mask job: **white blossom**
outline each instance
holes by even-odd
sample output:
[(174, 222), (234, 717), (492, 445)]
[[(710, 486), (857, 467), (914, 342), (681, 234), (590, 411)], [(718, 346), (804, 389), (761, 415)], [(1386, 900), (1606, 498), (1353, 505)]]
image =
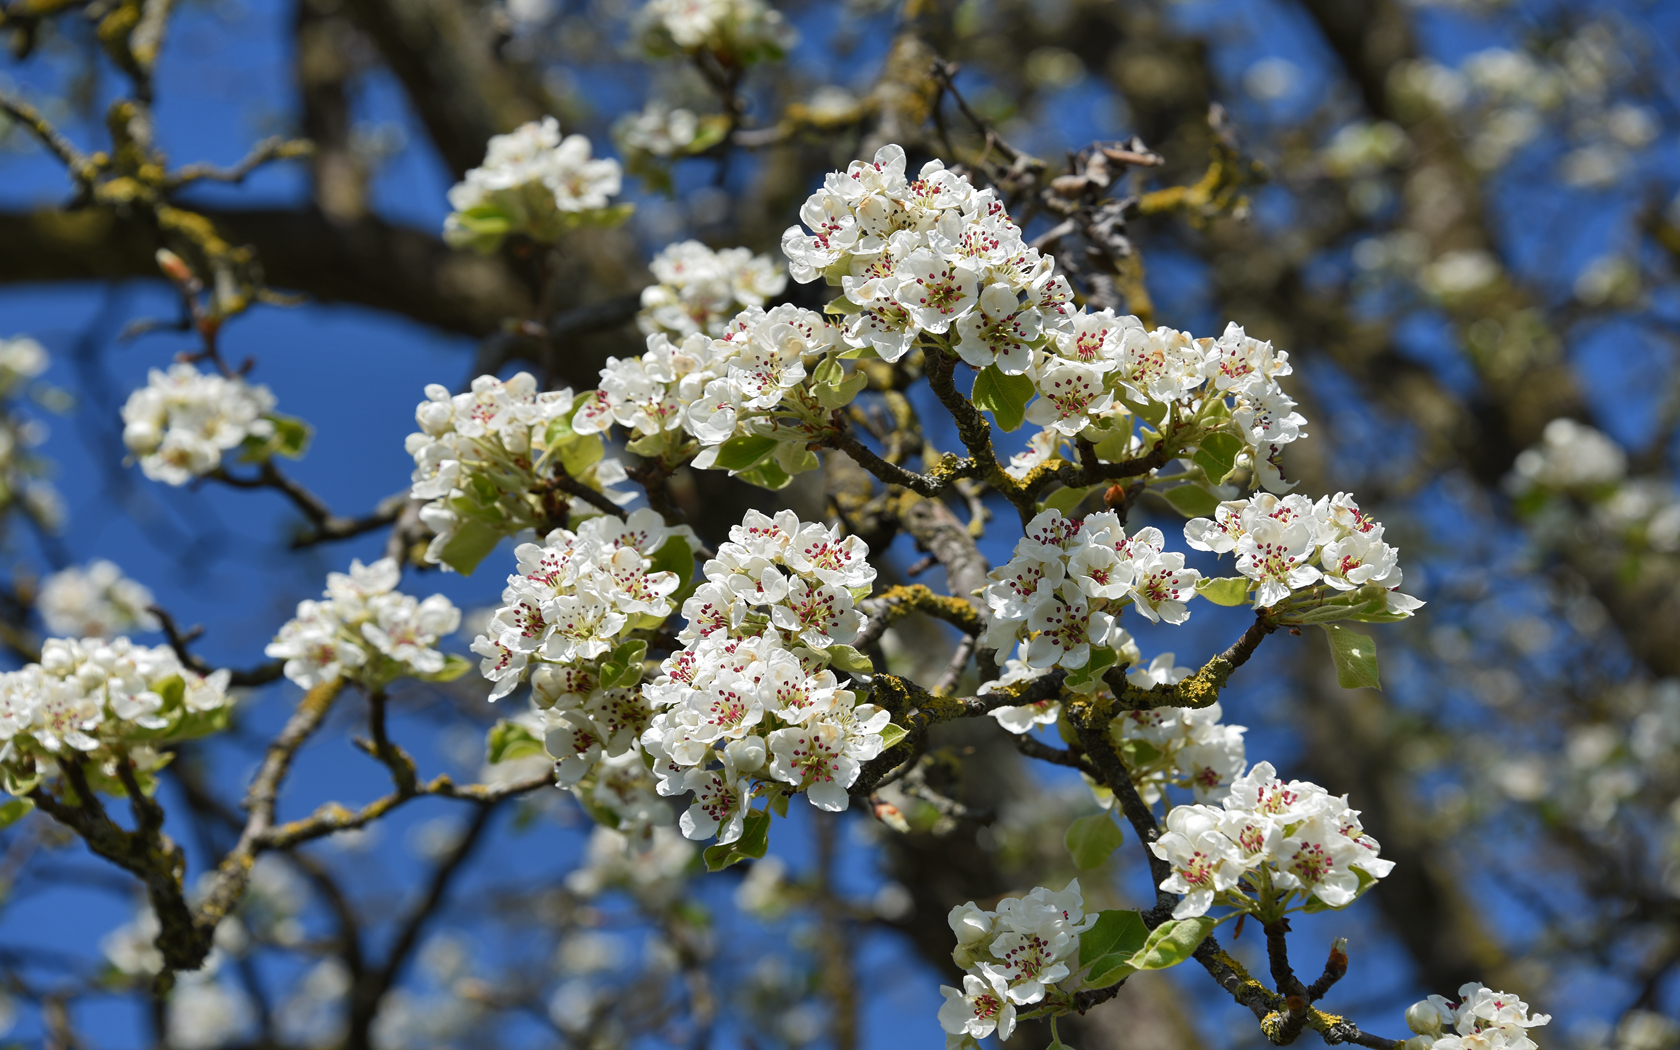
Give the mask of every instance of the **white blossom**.
[(200, 373), (191, 363), (175, 363), (166, 370), (151, 369), (147, 385), (132, 392), (121, 411), (124, 443), (148, 478), (178, 487), (221, 467), (224, 455), (250, 439), (265, 441), (275, 433), (271, 415), (276, 399), (266, 386), (246, 383), (242, 378)]
[(706, 51), (729, 56), (742, 63), (777, 57), (789, 50), (799, 40), (796, 31), (764, 0), (649, 0), (636, 15), (635, 25), (644, 47), (654, 55)]
[(0, 773), (21, 782), (53, 770), (52, 760), (78, 758), (107, 761), (113, 747), (124, 746), (139, 772), (148, 773), (161, 764), (154, 745), (199, 736), (221, 728), (233, 701), (227, 692), (230, 673), (222, 670), (205, 676), (183, 665), (170, 646), (143, 647), (122, 636), (111, 638), (50, 638), (43, 644), (39, 661), (0, 675)]
[(733, 315), (749, 306), (760, 307), (784, 290), (787, 278), (784, 268), (765, 255), (756, 255), (746, 248), (711, 249), (700, 242), (692, 240), (670, 245), (655, 256), (649, 266), (656, 282), (642, 290), (642, 309), (636, 320), (645, 334), (661, 331), (676, 339), (698, 332), (714, 337), (723, 336)]
[(452, 212), (445, 220), (444, 239), (453, 246), (494, 252), (509, 233), (521, 233), (543, 243), (553, 243), (566, 228), (581, 221), (611, 221), (608, 203), (621, 190), (621, 170), (616, 160), (591, 158), (591, 143), (584, 135), (561, 136), (558, 122), (550, 116), (489, 139), (484, 164), (471, 170), (447, 193)]
[(286, 623), (265, 650), (267, 656), (284, 660), (285, 677), (307, 689), (341, 677), (378, 689), (397, 677), (435, 675), (445, 670), (446, 658), (436, 647), (438, 641), (458, 629), (461, 613), (447, 598), (436, 594), (422, 601), (394, 591), (401, 575), (397, 561), (388, 558), (366, 565), (354, 560), (349, 573), (330, 573), (322, 600), (301, 600), (294, 618)]
[(158, 620), (149, 610), (154, 600), (150, 589), (122, 575), (120, 568), (108, 560), (99, 559), (80, 567), (70, 567), (51, 574), (42, 581), (35, 605), (50, 634), (85, 637), (109, 637), (130, 631), (158, 630)]
[(954, 1036), (969, 1035), (982, 1038), (995, 1028), (1005, 1038), (1016, 1016), (1013, 1007), (1043, 1002), (1050, 987), (1067, 979), (1078, 966), (1079, 936), (1098, 922), (1096, 913), (1086, 914), (1077, 879), (1060, 892), (1037, 887), (1023, 898), (1003, 898), (993, 912), (978, 908), (973, 902), (953, 908), (947, 919), (958, 942), (952, 958), (966, 973), (963, 989), (945, 988), (946, 1002), (940, 1013), (941, 1026)]
[(1495, 991), (1474, 981), (1460, 987), (1457, 1002), (1436, 994), (1416, 1003), (1406, 1011), (1407, 1025), (1418, 1035), (1404, 1044), (1411, 1050), (1536, 1050), (1537, 1045), (1528, 1034), (1528, 1029), (1549, 1024), (1551, 1016), (1543, 1014), (1529, 1015), (1530, 1007), (1519, 997), (1511, 993)]
[(663, 673), (643, 690), (655, 711), (639, 742), (652, 757), (663, 795), (693, 791), (695, 799), (682, 823), (685, 834), (702, 838), (717, 833), (721, 843), (737, 837), (749, 801), (771, 789), (804, 793), (812, 804), (830, 811), (844, 810), (862, 763), (880, 754), (889, 714), (877, 706), (860, 702), (827, 666), (831, 648), (853, 640), (865, 621), (855, 607), (857, 597), (868, 593), (876, 575), (865, 544), (823, 525), (803, 522), (787, 510), (772, 516), (751, 510), (704, 567), (706, 581), (683, 604), (688, 623), (678, 637), (685, 647), (663, 662)]
[[(1248, 910), (1303, 906), (1309, 897), (1331, 908), (1345, 907), (1367, 887), (1393, 870), (1393, 862), (1380, 858), (1378, 842), (1360, 827), (1358, 812), (1314, 783), (1280, 780), (1271, 764), (1263, 761), (1232, 783), (1221, 807), (1198, 805), (1176, 807), (1167, 815), (1168, 832), (1149, 848), (1172, 866), (1172, 873), (1160, 888), (1185, 895), (1173, 913), (1177, 919), (1205, 914), (1217, 902)], [(1264, 867), (1265, 879), (1249, 875)]]
[[(442, 385), (429, 384), (415, 414), (420, 430), (408, 436), (405, 447), (415, 462), (410, 491), (415, 498), (430, 501), (419, 511), (420, 520), (435, 534), (425, 553), (428, 561), (468, 573), (501, 536), (547, 523), (550, 510), (542, 495), (555, 472), (562, 470), (621, 506), (634, 496), (610, 486), (625, 479), (622, 463), (600, 455), (602, 444), (596, 433), (576, 431), (569, 425), (577, 405), (571, 390), (539, 391), (533, 376), (521, 371), (506, 382), (487, 374), (474, 380), (469, 391), (453, 395)], [(579, 496), (558, 499), (569, 520), (599, 514), (599, 509)]]

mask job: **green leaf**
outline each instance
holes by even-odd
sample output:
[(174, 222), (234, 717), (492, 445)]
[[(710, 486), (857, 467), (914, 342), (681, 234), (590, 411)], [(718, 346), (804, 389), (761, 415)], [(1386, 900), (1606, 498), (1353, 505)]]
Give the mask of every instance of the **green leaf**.
[(1093, 691), (1097, 683), (1101, 681), (1103, 672), (1118, 661), (1118, 654), (1115, 650), (1106, 648), (1093, 648), (1086, 666), (1070, 673), (1064, 683), (1070, 689), (1076, 692), (1087, 693)]
[(559, 460), (567, 472), (576, 478), (604, 457), (604, 442), (599, 434), (575, 435), (561, 442), (558, 447)]
[(200, 738), (225, 730), (231, 720), (232, 706), (224, 706), (206, 711), (183, 711), (177, 721), (160, 735), (172, 741), (181, 741)]
[(767, 459), (751, 470), (742, 472), (736, 476), (751, 484), (773, 491), (778, 491), (791, 483), (791, 475), (772, 459)]
[(476, 567), (495, 547), (503, 537), (502, 530), (480, 520), (464, 519), (458, 523), (456, 530), (440, 552), (439, 560), (464, 576), (470, 575)]
[(971, 398), (977, 408), (991, 412), (998, 426), (1007, 433), (1020, 427), (1024, 419), (1025, 408), (1036, 392), (1031, 379), (1025, 375), (1005, 375), (994, 365), (981, 369), (976, 378)]
[(1200, 448), (1193, 458), (1194, 462), (1202, 468), (1209, 483), (1219, 484), (1233, 469), (1236, 457), (1244, 447), (1242, 441), (1234, 436), (1223, 432), (1217, 432), (1205, 436), (1200, 443)]
[(1099, 913), (1097, 924), (1080, 936), (1079, 967), (1090, 967), (1084, 982), (1086, 986), (1094, 988), (1111, 986), (1136, 971), (1129, 961), (1147, 942), (1149, 932), (1138, 911), (1120, 910), (1107, 910)]
[(439, 671), (427, 674), (413, 675), (419, 679), (432, 682), (448, 682), (458, 679), (474, 666), (474, 662), (456, 654), (445, 654), (445, 666)]
[(627, 202), (603, 208), (567, 214), (571, 223), (581, 227), (610, 228), (623, 224), (635, 210), (635, 204)]
[(1245, 604), (1248, 600), (1248, 593), (1252, 581), (1244, 577), (1222, 578), (1205, 577), (1198, 580), (1195, 586), (1197, 594), (1207, 600), (1221, 606), (1236, 606)]
[(775, 449), (777, 442), (773, 437), (757, 435), (738, 435), (727, 440), (720, 447), (714, 464), (714, 468), (736, 472), (749, 469), (768, 457)]
[(872, 661), (859, 650), (849, 645), (836, 644), (830, 646), (826, 650), (832, 666), (837, 670), (853, 674), (868, 674), (873, 672), (874, 668)]
[(766, 792), (769, 809), (777, 815), (786, 818), (788, 811), (789, 793), (784, 786), (769, 787)]
[(889, 723), (883, 729), (881, 733), (883, 744), (882, 751), (892, 747), (904, 739), (908, 731), (895, 723)]
[(278, 455), (293, 459), (301, 458), (307, 448), (312, 434), (312, 428), (304, 421), (295, 417), (278, 414), (270, 414), (262, 417), (272, 423), (273, 431), (267, 438), (249, 436), (241, 443), (239, 461), (247, 463), (259, 463)]
[(1220, 502), (1220, 497), (1198, 483), (1189, 483), (1160, 491), (1160, 493), (1172, 507), (1187, 518), (1212, 516)]
[(683, 147), (684, 151), (690, 154), (703, 152), (719, 142), (727, 135), (732, 123), (730, 119), (720, 114), (701, 118), (697, 131), (693, 139)]
[(1151, 932), (1145, 945), (1130, 959), (1130, 965), (1139, 970), (1152, 970), (1170, 967), (1187, 960), (1217, 924), (1217, 919), (1206, 916), (1191, 919), (1167, 921)]
[(1323, 628), (1327, 635), (1339, 685), (1344, 688), (1366, 687), (1381, 689), (1375, 641), (1369, 636), (1350, 628), (1325, 624)]
[(1146, 944), (1149, 933), (1139, 912), (1134, 910), (1105, 910), (1099, 913), (1097, 923), (1080, 936), (1079, 962), (1081, 967), (1089, 966), (1104, 956), (1118, 954), (1128, 959)]
[(841, 408), (852, 402), (867, 384), (867, 375), (861, 371), (857, 371), (837, 383), (815, 386), (814, 391), (817, 401), (823, 408), (831, 410)]
[(1108, 858), (1124, 841), (1124, 836), (1107, 811), (1074, 820), (1065, 834), (1065, 844), (1077, 867), (1082, 870), (1096, 868), (1105, 862)]
[(674, 606), (680, 608), (682, 602), (692, 593), (695, 574), (695, 558), (687, 540), (682, 535), (669, 535), (661, 545), (649, 556), (651, 564), (648, 572), (674, 572), (680, 583), (670, 599)]
[(645, 639), (634, 639), (617, 646), (602, 664), (600, 672), (600, 684), (607, 688), (631, 688), (640, 682), (643, 672), (643, 663), (648, 647)]
[(487, 736), (487, 762), (492, 765), (516, 759), (545, 753), (543, 742), (524, 726), (510, 720), (500, 720), (492, 726)]
[(1152, 399), (1140, 402), (1127, 398), (1122, 403), (1136, 415), (1153, 426), (1158, 428), (1165, 419), (1170, 408), (1167, 404)]
[(730, 844), (716, 844), (703, 851), (708, 872), (716, 872), (744, 859), (760, 859), (766, 855), (771, 818), (769, 810), (754, 810), (747, 811), (742, 837)]
[(35, 804), (33, 800), (26, 798), (15, 798), (0, 807), (0, 828), (8, 827), (14, 824), (35, 809)]
[[(564, 442), (576, 436), (571, 424), (571, 414), (555, 417), (550, 421), (545, 432), (544, 449), (554, 449)], [(577, 398), (576, 403), (580, 408), (590, 397), (586, 394)]]

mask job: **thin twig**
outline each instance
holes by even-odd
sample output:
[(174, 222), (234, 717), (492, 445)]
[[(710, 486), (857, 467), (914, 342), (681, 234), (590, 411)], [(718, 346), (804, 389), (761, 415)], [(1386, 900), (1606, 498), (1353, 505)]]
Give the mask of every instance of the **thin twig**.
[(289, 140), (279, 136), (272, 136), (257, 143), (248, 155), (231, 168), (222, 168), (206, 163), (187, 164), (164, 179), (164, 188), (172, 190), (197, 181), (213, 181), (240, 184), (258, 168), (274, 160), (310, 157), (315, 151), (314, 143), (304, 140)]

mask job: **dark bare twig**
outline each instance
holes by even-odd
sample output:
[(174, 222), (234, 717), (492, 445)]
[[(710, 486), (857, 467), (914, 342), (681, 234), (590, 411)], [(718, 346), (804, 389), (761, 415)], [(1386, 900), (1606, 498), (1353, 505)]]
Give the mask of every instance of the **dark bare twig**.
[(1030, 735), (1023, 734), (1016, 737), (1016, 749), (1024, 756), (1076, 769), (1094, 778), (1098, 777), (1097, 770), (1085, 756), (1071, 749), (1067, 750), (1059, 749), (1049, 745)]
[(306, 140), (289, 140), (279, 136), (272, 136), (257, 143), (246, 157), (232, 167), (223, 168), (207, 163), (198, 163), (185, 165), (164, 179), (164, 188), (171, 190), (199, 181), (211, 181), (239, 184), (258, 168), (275, 160), (310, 157), (314, 152), (314, 144)]
[[(203, 627), (198, 624), (182, 632), (169, 612), (160, 606), (152, 605), (147, 608), (157, 619), (169, 645), (183, 665), (201, 675), (213, 674), (215, 669), (200, 657), (190, 651), (188, 645), (203, 634)], [(229, 684), (235, 686), (258, 686), (277, 680), (283, 675), (284, 662), (276, 660), (245, 670), (230, 670)]]
[(390, 991), (415, 948), (426, 924), (433, 919), (443, 902), (450, 884), (463, 867), (482, 837), (497, 809), (495, 803), (481, 803), (461, 838), (434, 870), (425, 894), (405, 918), (384, 963), (373, 971), (364, 971), (363, 980), (352, 987), (349, 998), (349, 1019), (345, 1047), (364, 1050), (371, 1045), (371, 1029), (385, 995)]

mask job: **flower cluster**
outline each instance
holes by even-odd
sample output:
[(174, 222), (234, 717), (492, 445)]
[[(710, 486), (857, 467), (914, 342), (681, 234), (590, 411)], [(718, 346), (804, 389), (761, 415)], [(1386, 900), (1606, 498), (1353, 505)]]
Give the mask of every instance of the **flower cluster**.
[(696, 853), (696, 847), (668, 827), (654, 828), (648, 848), (638, 852), (631, 848), (631, 840), (621, 833), (599, 825), (591, 831), (582, 864), (566, 876), (565, 885), (568, 890), (588, 900), (614, 888), (624, 889), (646, 906), (666, 908), (680, 897)]
[(828, 664), (865, 624), (853, 601), (867, 594), (876, 574), (863, 541), (819, 524), (803, 523), (789, 510), (772, 517), (751, 510), (705, 567), (706, 581), (682, 606), (687, 623), (678, 637), (686, 646), (664, 662), (661, 675), (643, 691), (657, 711), (640, 742), (652, 757), (661, 795), (694, 792), (694, 801), (680, 823), (685, 834), (698, 840), (716, 834), (721, 844), (741, 837), (750, 800), (760, 794), (805, 792), (812, 804), (829, 811), (844, 811), (861, 763), (881, 753), (890, 714), (843, 688)]
[(450, 245), (494, 253), (509, 234), (521, 234), (542, 243), (553, 244), (568, 229), (581, 225), (612, 225), (628, 215), (628, 206), (609, 206), (609, 198), (620, 192), (622, 177), (617, 161), (592, 158), (589, 138), (575, 134), (562, 138), (556, 118), (546, 116), (542, 121), (526, 123), (511, 133), (491, 137), (483, 165), (470, 170), (447, 194), (453, 212), (445, 219), (444, 238)]
[(178, 486), (219, 469), (224, 454), (249, 442), (266, 443), (275, 435), (274, 396), (264, 384), (248, 384), (240, 377), (201, 373), (190, 363), (176, 363), (165, 370), (151, 369), (146, 386), (133, 391), (121, 411), (124, 443), (149, 479)]
[(1055, 272), (1053, 259), (1028, 246), (992, 190), (979, 190), (934, 159), (913, 179), (906, 177), (904, 149), (894, 144), (881, 147), (872, 162), (854, 161), (845, 172), (833, 172), (800, 209), (801, 223), (785, 231), (782, 244), (794, 280), (807, 284), (820, 276), (843, 290), (833, 307), (849, 315), (844, 337), (848, 346), (869, 349), (888, 362), (901, 358), (923, 333), (943, 338), (976, 368), (994, 364), (1014, 375), (1024, 371), (1046, 331), (1067, 325), (1073, 314), (1071, 286)]
[[(1203, 709), (1161, 708), (1124, 712), (1110, 721), (1110, 734), (1142, 799), (1152, 804), (1161, 800), (1166, 785), (1192, 790), (1197, 803), (1221, 802), (1247, 765), (1244, 738), (1246, 726), (1222, 724), (1222, 707), (1216, 702)], [(1173, 652), (1161, 653), (1145, 666), (1133, 641), (1125, 630), (1114, 628), (1108, 643), (1121, 659), (1132, 666), (1125, 678), (1139, 690), (1176, 684), (1192, 674), (1191, 668), (1176, 666)], [(1053, 698), (1025, 705), (998, 707), (989, 713), (1002, 727), (1015, 734), (1028, 734), (1041, 725), (1053, 725), (1061, 718), (1062, 702)], [(982, 694), (1028, 681), (1045, 674), (1047, 669), (1034, 668), (1019, 658), (1008, 659), (999, 678), (981, 685)], [(1104, 808), (1113, 804), (1112, 793), (1086, 778)], [(1099, 697), (1108, 695), (1105, 687), (1097, 687)]]
[(227, 692), (229, 673), (221, 670), (205, 677), (184, 666), (171, 648), (137, 646), (125, 638), (49, 639), (43, 646), (40, 661), (0, 675), (0, 772), (7, 793), (22, 795), (37, 778), (53, 774), (66, 758), (76, 756), (103, 764), (87, 771), (94, 787), (121, 794), (114, 762), (119, 755), (128, 755), (140, 773), (149, 773), (162, 764), (154, 748), (159, 744), (192, 738), (223, 728), (232, 702)]
[(1507, 487), (1520, 496), (1534, 490), (1581, 492), (1589, 495), (1615, 487), (1627, 475), (1627, 456), (1620, 446), (1600, 430), (1565, 417), (1551, 420), (1543, 430), (1542, 441), (1517, 455)]
[(622, 505), (634, 496), (606, 488), (625, 479), (624, 467), (615, 459), (602, 458), (603, 444), (598, 436), (574, 433), (570, 420), (577, 405), (570, 389), (542, 392), (530, 374), (522, 372), (504, 382), (489, 374), (474, 379), (470, 391), (452, 396), (442, 385), (429, 384), (415, 414), (421, 431), (408, 436), (405, 448), (413, 456), (412, 496), (430, 501), (420, 510), (420, 519), (435, 535), (426, 553), (427, 560), (468, 574), (501, 538), (527, 528), (548, 528), (553, 521), (600, 512), (588, 502), (557, 489), (554, 479), (563, 474)]
[(1410, 615), (1425, 603), (1398, 590), (1403, 580), (1396, 549), (1383, 542), (1383, 525), (1362, 511), (1347, 492), (1313, 502), (1302, 496), (1261, 493), (1252, 498), (1220, 503), (1213, 518), (1194, 518), (1184, 525), (1185, 541), (1194, 548), (1217, 553), (1234, 553), (1236, 569), (1247, 581), (1255, 607), (1275, 607), (1299, 590), (1323, 583), (1343, 597), (1314, 596), (1313, 622), (1325, 622), (1340, 603), (1349, 619), (1392, 619)]
[(133, 630), (156, 631), (160, 624), (149, 610), (154, 596), (145, 586), (124, 576), (120, 568), (112, 562), (101, 559), (82, 567), (71, 567), (49, 575), (43, 580), (35, 604), (49, 633), (54, 635), (107, 638)]
[(947, 920), (958, 941), (952, 958), (965, 972), (963, 989), (941, 986), (946, 999), (937, 1016), (953, 1047), (997, 1033), (999, 1039), (1008, 1039), (1016, 1024), (1016, 1007), (1044, 1001), (1049, 986), (1065, 980), (1078, 968), (1079, 936), (1096, 923), (1098, 915), (1084, 913), (1082, 895), (1076, 879), (1058, 893), (1038, 886), (1023, 898), (1004, 898), (994, 911), (986, 911), (971, 902), (951, 910)]
[(1172, 866), (1172, 875), (1160, 884), (1162, 890), (1185, 895), (1173, 912), (1174, 919), (1201, 916), (1217, 902), (1269, 918), (1299, 906), (1310, 910), (1344, 907), (1393, 869), (1393, 862), (1380, 858), (1377, 840), (1362, 831), (1357, 812), (1320, 786), (1299, 780), (1282, 782), (1270, 762), (1261, 762), (1233, 783), (1221, 807), (1198, 804), (1178, 806), (1167, 812), (1166, 831), (1149, 849)]
[(42, 374), (48, 368), (49, 360), (47, 352), (38, 341), (24, 335), (10, 339), (0, 338), (0, 397), (10, 396), (28, 381)]
[(585, 521), (576, 532), (556, 528), (540, 543), (524, 543), (515, 550), (519, 572), (509, 576), (500, 606), (471, 648), (482, 657), (480, 672), (495, 685), (489, 699), (504, 697), (529, 675), (535, 723), (560, 785), (572, 791), (601, 824), (625, 835), (639, 850), (651, 847), (654, 828), (671, 823), (670, 809), (659, 797), (637, 744), (654, 714), (640, 688), (647, 642), (636, 634), (658, 627), (674, 610), (673, 599), (692, 573), (695, 538), (688, 528), (667, 528), (658, 513), (644, 507), (623, 519), (606, 515)]
[(1030, 521), (1009, 562), (989, 573), (985, 598), (993, 616), (981, 644), (1002, 653), (1028, 632), (1022, 652), (1024, 662), (1034, 670), (1060, 666), (1074, 671), (1088, 666), (1098, 651), (1106, 652), (1104, 667), (1129, 637), (1117, 627), (1118, 616), (1128, 604), (1150, 620), (1179, 624), (1189, 617), (1188, 601), (1201, 574), (1184, 566), (1184, 555), (1165, 551), (1161, 530), (1147, 526), (1128, 537), (1114, 512), (1099, 512), (1082, 520), (1066, 518), (1055, 509), (1042, 512)]
[(666, 159), (687, 154), (701, 131), (701, 119), (689, 109), (672, 106), (658, 99), (649, 101), (642, 111), (626, 113), (614, 126), (613, 136), (622, 151), (628, 154), (643, 154), (651, 158)]
[(354, 560), (349, 573), (329, 573), (323, 601), (305, 600), (298, 604), (295, 618), (287, 622), (265, 651), (270, 658), (283, 659), (285, 677), (307, 689), (342, 677), (375, 690), (404, 675), (441, 680), (459, 673), (466, 666), (459, 658), (447, 657), (435, 648), (437, 641), (459, 628), (460, 612), (444, 595), (433, 595), (421, 601), (395, 591), (401, 575), (400, 565), (390, 557), (366, 566)]
[(1551, 1016), (1543, 1014), (1529, 1015), (1529, 1006), (1516, 995), (1492, 990), (1472, 981), (1460, 987), (1456, 1004), (1439, 995), (1432, 995), (1407, 1009), (1406, 1023), (1417, 1035), (1401, 1044), (1407, 1050), (1536, 1050), (1537, 1044), (1528, 1036), (1528, 1029), (1548, 1024)]
[(578, 719), (594, 718), (614, 731), (593, 734), (619, 755), (646, 725), (645, 716), (623, 724), (616, 709), (631, 701), (630, 690), (613, 688), (601, 679), (601, 668), (625, 636), (668, 617), (674, 608), (671, 599), (692, 566), (693, 533), (685, 527), (669, 530), (658, 513), (643, 507), (623, 519), (604, 515), (584, 522), (576, 532), (555, 528), (540, 543), (523, 543), (515, 551), (519, 572), (508, 576), (501, 604), (471, 648), (480, 655), (482, 676), (495, 684), (490, 701), (506, 696), (530, 673), (536, 705), (555, 714), (575, 711)]
[(782, 57), (798, 40), (797, 32), (764, 0), (649, 0), (636, 16), (636, 31), (647, 53), (656, 56), (708, 53), (728, 67)]
[(766, 255), (756, 255), (746, 248), (711, 249), (699, 241), (691, 240), (672, 244), (655, 256), (648, 267), (658, 283), (644, 288), (638, 324), (644, 333), (663, 332), (677, 340), (697, 332), (716, 337), (725, 335), (732, 317), (744, 307), (761, 307), (786, 287), (786, 275), (781, 266)]
[[(1021, 400), (1027, 420), (1064, 438), (1084, 435), (1110, 461), (1137, 453), (1133, 413), (1160, 427), (1172, 419), (1242, 438), (1257, 480), (1273, 491), (1289, 491), (1277, 465), (1283, 446), (1303, 436), (1306, 422), (1277, 381), (1291, 372), (1288, 356), (1231, 324), (1217, 340), (1164, 328), (1148, 331), (1137, 318), (1076, 308), (1066, 277), (1056, 274), (1054, 259), (1029, 246), (996, 197), (932, 161), (912, 180), (906, 175), (904, 150), (889, 144), (870, 162), (854, 162), (845, 173), (833, 172), (799, 212), (802, 224), (785, 232), (782, 244), (794, 279), (806, 283), (820, 276), (843, 290), (832, 309), (846, 314), (845, 343), (894, 362), (922, 337), (947, 347), (972, 367), (1030, 379)], [(1043, 441), (1039, 463), (1055, 457), (1059, 440)]]
[[(1137, 454), (1129, 414), (1136, 413), (1161, 428), (1176, 422), (1195, 424), (1201, 436), (1223, 433), (1240, 439), (1257, 482), (1272, 492), (1287, 492), (1294, 484), (1284, 481), (1278, 465), (1284, 446), (1305, 436), (1306, 422), (1277, 380), (1293, 372), (1287, 354), (1247, 335), (1243, 328), (1231, 323), (1218, 339), (1199, 338), (1165, 327), (1147, 331), (1137, 318), (1105, 312), (1077, 314), (1034, 354), (1029, 372), (1038, 398), (1027, 407), (1026, 420), (1068, 437), (1082, 436), (1096, 444), (1107, 459)], [(1219, 484), (1223, 477), (1208, 477), (1210, 483)]]
[(696, 333), (675, 344), (662, 332), (648, 336), (648, 351), (638, 358), (610, 358), (601, 373), (601, 387), (580, 408), (571, 425), (578, 434), (605, 432), (615, 422), (638, 435), (629, 448), (641, 455), (660, 456), (672, 463), (692, 454), (694, 467), (744, 473), (748, 480), (774, 489), (786, 484), (790, 475), (814, 468), (818, 460), (809, 447), (833, 431), (833, 413), (861, 391), (864, 375), (844, 368), (838, 358), (840, 330), (816, 312), (785, 304), (768, 310), (751, 306), (736, 315), (718, 338)]
[[(1198, 804), (1223, 802), (1247, 765), (1244, 738), (1246, 727), (1221, 723), (1222, 707), (1216, 703), (1202, 709), (1166, 708), (1124, 712), (1112, 721), (1109, 729), (1143, 800), (1152, 804), (1161, 799), (1165, 785), (1191, 789)], [(1127, 675), (1131, 683), (1145, 689), (1158, 684), (1174, 684), (1189, 674), (1188, 668), (1173, 668), (1169, 676), (1140, 669)], [(1170, 668), (1172, 654), (1162, 654)]]
[(642, 110), (627, 113), (615, 123), (612, 134), (623, 156), (627, 173), (638, 177), (649, 189), (670, 193), (674, 192), (671, 164), (679, 159), (704, 153), (721, 142), (731, 129), (731, 119), (721, 112), (700, 116), (689, 109), (656, 98), (650, 100)]

